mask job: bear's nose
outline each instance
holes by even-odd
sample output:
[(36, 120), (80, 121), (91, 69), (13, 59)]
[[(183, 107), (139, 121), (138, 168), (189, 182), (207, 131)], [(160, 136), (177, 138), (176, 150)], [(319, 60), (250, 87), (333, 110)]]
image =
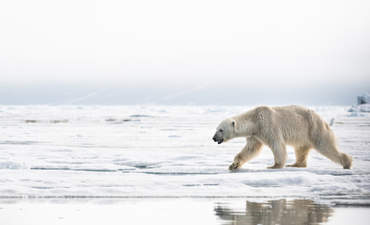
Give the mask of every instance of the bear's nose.
[(216, 142), (217, 141), (216, 136), (215, 134), (212, 139)]

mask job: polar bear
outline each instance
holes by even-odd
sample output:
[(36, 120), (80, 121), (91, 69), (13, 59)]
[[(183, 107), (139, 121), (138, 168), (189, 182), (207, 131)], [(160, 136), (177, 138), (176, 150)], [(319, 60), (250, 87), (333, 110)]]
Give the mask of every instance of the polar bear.
[(263, 145), (267, 145), (272, 150), (274, 157), (275, 164), (269, 168), (275, 169), (284, 167), (287, 158), (286, 145), (291, 145), (295, 148), (296, 162), (287, 166), (294, 167), (307, 167), (307, 157), (311, 148), (315, 149), (320, 153), (336, 163), (341, 164), (344, 169), (350, 169), (352, 165), (352, 157), (344, 153), (338, 151), (334, 134), (327, 123), (315, 112), (307, 108), (291, 105), (293, 106), (274, 107), (262, 106), (258, 107), (239, 115), (223, 120), (218, 127), (213, 139), (220, 144), (236, 137), (246, 137), (247, 143), (245, 147), (235, 156), (234, 161), (229, 167), (231, 171), (239, 168), (245, 163), (255, 157), (260, 151)]

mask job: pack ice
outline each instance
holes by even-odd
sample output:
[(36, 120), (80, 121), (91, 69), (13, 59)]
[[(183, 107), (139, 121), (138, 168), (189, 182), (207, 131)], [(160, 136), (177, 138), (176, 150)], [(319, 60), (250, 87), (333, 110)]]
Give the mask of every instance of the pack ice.
[[(244, 139), (237, 139), (223, 145), (217, 145), (211, 139), (217, 125), (224, 118), (249, 110), (252, 106), (65, 106), (29, 106), (0, 106), (1, 137), (0, 135), (0, 198), (118, 197), (243, 197), (280, 198), (284, 197), (305, 198), (333, 202), (370, 202), (370, 115), (362, 111), (360, 116), (353, 116), (349, 106), (331, 106), (311, 107), (328, 121), (332, 121), (332, 127), (337, 137), (340, 150), (351, 155), (353, 159), (353, 170), (345, 170), (313, 151), (309, 156), (307, 168), (286, 168), (275, 170), (266, 169), (266, 165), (273, 164), (272, 152), (267, 148), (263, 149), (261, 155), (244, 165), (242, 169), (236, 172), (229, 172), (228, 166), (245, 143)], [(288, 164), (295, 161), (293, 149), (288, 149)]]

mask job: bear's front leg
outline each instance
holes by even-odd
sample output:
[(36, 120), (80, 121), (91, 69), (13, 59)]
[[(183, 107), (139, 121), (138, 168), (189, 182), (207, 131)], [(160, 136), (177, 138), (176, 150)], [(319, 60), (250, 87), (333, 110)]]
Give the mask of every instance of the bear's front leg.
[(286, 148), (285, 144), (281, 143), (275, 143), (269, 147), (271, 148), (271, 149), (273, 153), (274, 157), (274, 161), (275, 161), (273, 166), (269, 167), (266, 168), (270, 169), (277, 169), (282, 168), (286, 165), (285, 164), (287, 156)]
[(242, 155), (241, 153), (243, 152), (238, 153), (235, 157), (234, 160), (234, 162), (229, 166), (229, 170), (235, 170), (240, 168), (244, 163), (242, 159)]
[(242, 151), (235, 156), (234, 161), (229, 167), (229, 170), (235, 170), (241, 168), (243, 164), (250, 160), (256, 156), (257, 156), (261, 149), (262, 145), (262, 143), (255, 138), (253, 137), (249, 137), (248, 139), (247, 137), (247, 142), (246, 146), (242, 149)]
[(271, 169), (277, 169), (282, 168), (285, 166), (281, 164), (276, 164), (276, 163), (272, 166), (266, 168)]

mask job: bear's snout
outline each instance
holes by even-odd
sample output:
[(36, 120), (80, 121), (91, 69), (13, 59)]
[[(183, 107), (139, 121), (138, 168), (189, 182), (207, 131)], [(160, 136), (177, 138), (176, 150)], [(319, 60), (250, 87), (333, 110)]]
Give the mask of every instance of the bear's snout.
[(213, 139), (213, 141), (217, 142), (217, 139), (216, 134), (215, 134), (212, 139)]
[(223, 138), (221, 137), (219, 137), (218, 133), (217, 135), (217, 131), (216, 133), (213, 137), (213, 139), (212, 137), (213, 141), (219, 143), (217, 144), (221, 144), (223, 142)]

